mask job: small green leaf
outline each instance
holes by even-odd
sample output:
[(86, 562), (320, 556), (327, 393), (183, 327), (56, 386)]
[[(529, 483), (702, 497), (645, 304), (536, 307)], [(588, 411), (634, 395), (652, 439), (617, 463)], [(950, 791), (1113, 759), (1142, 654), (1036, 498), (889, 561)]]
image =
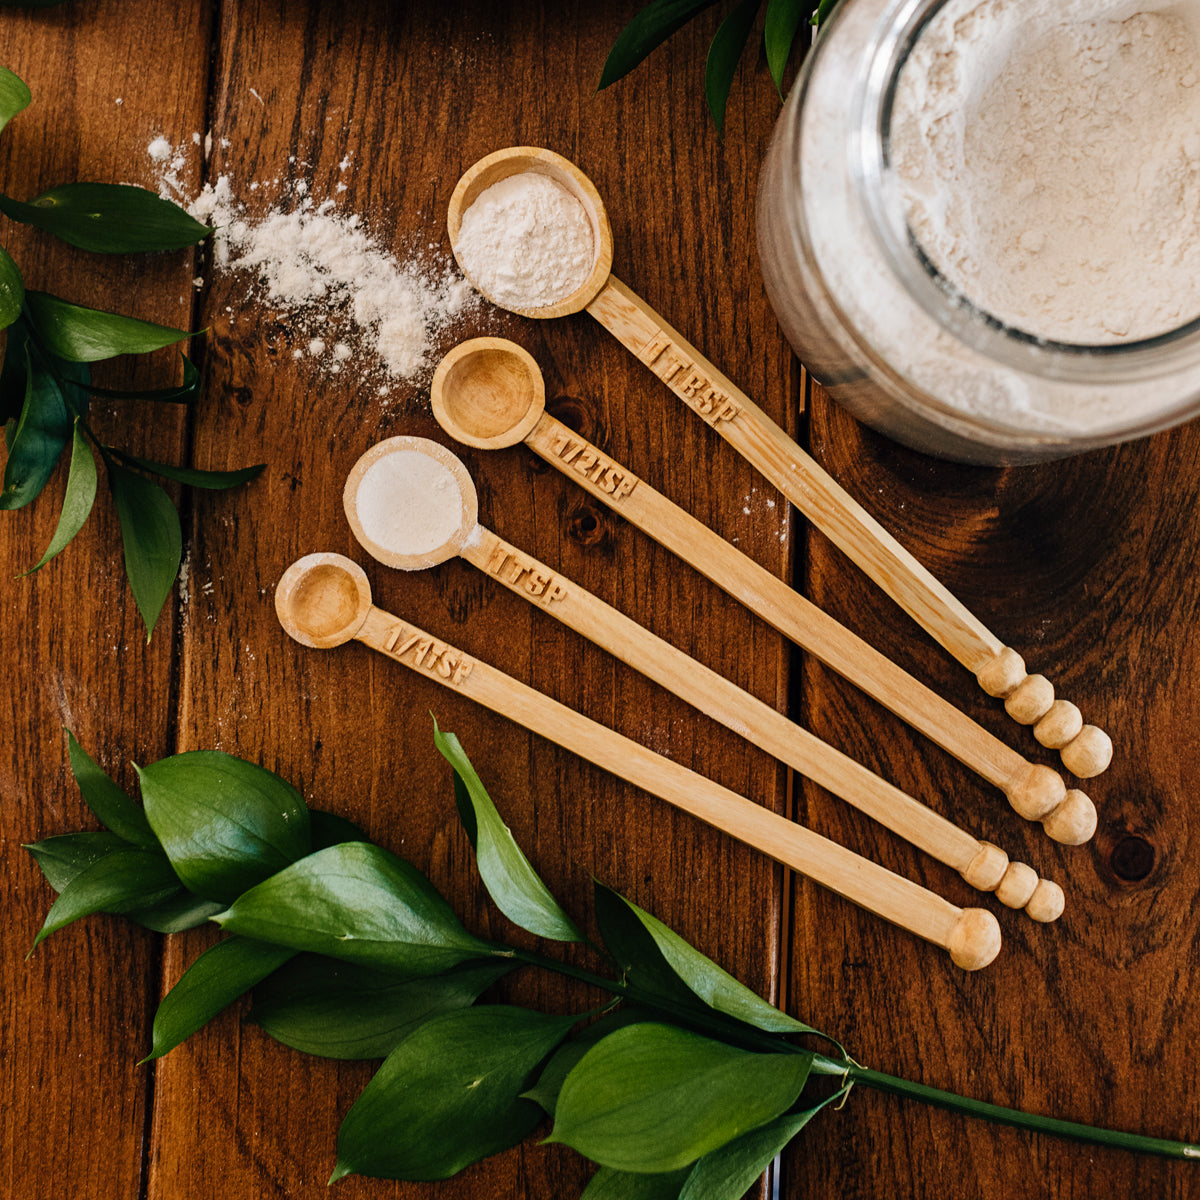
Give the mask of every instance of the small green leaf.
[(11, 219), (37, 228), (85, 250), (102, 253), (124, 253), (174, 250), (194, 245), (213, 232), (177, 205), (144, 188), (129, 185), (77, 182), (55, 188), (26, 203), (0, 193), (0, 211)]
[(503, 952), (469, 934), (431, 883), (407, 861), (369, 843), (345, 843), (311, 854), (240, 896), (227, 911), (213, 918), (228, 931), (282, 945), (419, 976), (437, 974), (469, 959), (499, 956)]
[(12, 330), (6, 355), (23, 352), (25, 393), (21, 411), (10, 442), (0, 502), (0, 510), (14, 510), (26, 506), (42, 491), (72, 435), (74, 418), (68, 409), (58, 383), (23, 339), (14, 346)]
[(161, 848), (141, 806), (110, 778), (82, 748), (71, 731), (67, 731), (69, 760), (75, 780), (90, 810), (104, 826), (128, 842), (148, 849), (157, 850)]
[(173, 894), (179, 886), (179, 881), (166, 859), (143, 849), (128, 848), (107, 854), (74, 877), (54, 902), (34, 942), (34, 948), (48, 936), (75, 920), (100, 912), (119, 913), (155, 904)]
[(736, 1138), (701, 1158), (695, 1165), (678, 1195), (678, 1200), (740, 1200), (774, 1159), (827, 1102), (823, 1102), (796, 1113), (786, 1113), (767, 1123)]
[(166, 934), (177, 933), (203, 925), (224, 908), (223, 904), (198, 897), (180, 886), (175, 893), (150, 906), (131, 910), (123, 914), (129, 920), (155, 932)]
[(801, 21), (804, 0), (769, 0), (764, 29), (764, 42), (767, 61), (770, 72), (777, 89), (782, 97), (783, 77)]
[(178, 513), (170, 497), (159, 485), (110, 461), (108, 476), (121, 528), (126, 572), (134, 598), (146, 628), (148, 642), (164, 604), (178, 577), (182, 558), (182, 532)]
[(456, 799), (476, 855), (480, 875), (492, 899), (504, 915), (521, 927), (544, 938), (579, 943), (586, 940), (533, 869), (501, 817), (455, 735), (441, 732), (435, 723), (434, 742), (455, 772)]
[(398, 1045), (349, 1111), (339, 1132), (337, 1166), (330, 1182), (350, 1174), (409, 1180), (444, 1180), (475, 1161), (515, 1145), (534, 1128), (542, 1116), (539, 1107), (519, 1095), (530, 1074), (567, 1034), (577, 1018), (570, 1016), (551, 1016), (525, 1009), (491, 1005), (442, 1014), (424, 1023)]
[(72, 452), (67, 485), (58, 523), (51, 540), (41, 559), (27, 574), (32, 574), (56, 557), (78, 533), (90, 514), (94, 504), (97, 488), (97, 468), (92, 450), (80, 428), (79, 418), (75, 419), (72, 443)]
[(161, 760), (138, 771), (147, 820), (182, 881), (195, 895), (228, 904), (242, 893), (308, 854), (311, 846), (308, 810), (299, 792), (280, 777), (262, 767), (219, 751), (192, 751)]
[(259, 1024), (272, 1038), (306, 1053), (345, 1061), (386, 1057), (406, 1035), (435, 1014), (467, 1007), (516, 964), (509, 961), (469, 962), (441, 975), (413, 980), (383, 971), (313, 955), (301, 955), (273, 975), (255, 990), (254, 1003), (249, 1019)]
[(24, 847), (32, 854), (47, 881), (55, 891), (61, 893), (74, 879), (103, 858), (117, 851), (129, 849), (129, 843), (114, 833), (106, 832), (80, 832), (55, 836)]
[(147, 353), (190, 337), (189, 332), (121, 315), (76, 305), (43, 292), (28, 291), (26, 295), (27, 306), (39, 338), (50, 352), (70, 362), (94, 362), (128, 353)]
[(18, 266), (4, 248), (0, 246), (0, 330), (9, 327), (21, 314), (24, 298), (24, 290), (23, 281)]
[(666, 1173), (644, 1174), (616, 1171), (607, 1167), (601, 1167), (592, 1177), (581, 1196), (580, 1200), (678, 1200), (680, 1189), (690, 1173), (688, 1168)]
[(143, 1062), (160, 1057), (189, 1037), (241, 995), (292, 958), (295, 951), (242, 938), (230, 937), (214, 945), (194, 961), (160, 1003), (153, 1022), (152, 1049)]
[(257, 477), (265, 468), (265, 464), (259, 464), (249, 467), (226, 471), (203, 470), (177, 466), (155, 462), (114, 450), (110, 448), (109, 452), (120, 462), (187, 485), (214, 490), (224, 490), (239, 486)]
[(547, 1141), (567, 1144), (601, 1165), (632, 1172), (675, 1171), (786, 1111), (802, 1092), (811, 1064), (811, 1053), (765, 1053), (742, 1050), (665, 1024), (643, 1023), (618, 1030), (593, 1047), (567, 1077), (557, 1102), (554, 1128)]
[(710, 114), (719, 134), (723, 134), (724, 118), (727, 101), (739, 60), (747, 43), (761, 0), (741, 0), (722, 22), (710, 45), (706, 62), (705, 91)]
[(760, 1029), (775, 1033), (818, 1033), (813, 1028), (789, 1016), (764, 1000), (693, 947), (670, 928), (616, 892), (603, 887), (606, 898), (597, 897), (598, 908), (603, 904), (611, 926), (615, 901), (625, 906), (650, 937), (665, 961), (682, 982), (709, 1007)]
[(715, 0), (651, 0), (624, 28), (611, 49), (604, 65), (598, 89), (602, 90), (627, 74), (645, 59), (650, 53), (701, 12), (712, 6)]
[(818, 7), (813, 13), (810, 19), (811, 26), (820, 26), (825, 22), (838, 2), (838, 0), (820, 0)]
[(121, 389), (109, 389), (95, 386), (88, 383), (84, 385), (88, 394), (111, 399), (145, 401), (169, 403), (189, 403), (199, 395), (202, 383), (202, 377), (199, 370), (187, 355), (181, 353), (180, 357), (183, 363), (183, 380), (180, 384), (159, 388), (141, 390)]
[(31, 102), (32, 97), (28, 86), (13, 72), (7, 68), (0, 66), (0, 131), (16, 115), (27, 107)]

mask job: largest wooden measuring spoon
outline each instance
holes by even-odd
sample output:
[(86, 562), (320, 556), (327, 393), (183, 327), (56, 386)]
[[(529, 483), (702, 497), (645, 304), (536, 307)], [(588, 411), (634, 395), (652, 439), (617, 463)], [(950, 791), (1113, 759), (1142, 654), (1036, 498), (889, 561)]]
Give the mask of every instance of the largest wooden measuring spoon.
[(442, 428), (460, 443), (491, 450), (524, 442), (538, 455), (716, 583), (784, 634), (939, 744), (1006, 794), (1014, 809), (1027, 819), (1041, 821), (1051, 837), (1068, 844), (1079, 844), (1089, 839), (1096, 827), (1096, 810), (1084, 792), (1066, 789), (1061, 778), (1049, 768), (1029, 762), (784, 583), (618, 463), (545, 412), (545, 393), (541, 372), (529, 352), (504, 338), (478, 338), (457, 345), (441, 360), (431, 383), (431, 409)]
[(790, 720), (770, 706), (661, 639), (557, 572), (485, 529), (477, 520), (477, 494), (466, 467), (442, 445), (418, 437), (393, 437), (366, 451), (349, 474), (342, 500), (356, 539), (377, 561), (406, 570), (422, 569), (457, 555), (716, 720), (959, 872), (972, 886), (995, 893), (1008, 907), (1023, 908), (1036, 921), (1053, 921), (1063, 912), (1063, 890), (1024, 864), (1010, 862), (1002, 849), (977, 839)]
[(992, 962), (1001, 947), (999, 923), (987, 910), (956, 907), (939, 896), (600, 725), (373, 605), (367, 576), (354, 561), (330, 552), (306, 556), (289, 567), (277, 586), (274, 605), (286, 633), (306, 646), (325, 649), (356, 640), (489, 708), (755, 848), (874, 913), (947, 950), (958, 967), (974, 971)]
[(1112, 742), (1100, 728), (1084, 724), (1075, 704), (1055, 698), (1053, 685), (1042, 675), (1027, 675), (1023, 659), (985, 626), (752, 401), (635, 293), (611, 274), (612, 233), (598, 190), (572, 162), (550, 151), (533, 147), (510, 147), (481, 158), (459, 180), (448, 206), (447, 223), (452, 249), (458, 241), (464, 214), (486, 188), (514, 174), (530, 171), (553, 177), (580, 200), (594, 228), (596, 257), (591, 273), (576, 291), (549, 306), (512, 310), (529, 317), (548, 318), (586, 310), (667, 384), (671, 391), (730, 443), (955, 658), (972, 672), (987, 694), (1004, 699), (1006, 711), (1019, 723), (1032, 726), (1041, 744), (1059, 750), (1065, 767), (1080, 777), (1094, 777), (1106, 768), (1112, 757)]

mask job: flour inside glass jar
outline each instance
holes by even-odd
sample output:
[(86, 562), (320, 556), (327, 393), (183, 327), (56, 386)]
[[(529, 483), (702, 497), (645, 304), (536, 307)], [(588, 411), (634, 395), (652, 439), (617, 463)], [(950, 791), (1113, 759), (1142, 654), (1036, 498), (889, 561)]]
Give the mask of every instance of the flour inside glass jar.
[(1200, 5), (1193, 0), (1158, 5), (1126, 0), (950, 0), (922, 32), (898, 78), (888, 149), (912, 235), (937, 273), (983, 313), (1036, 338), (1088, 346), (1131, 342), (1173, 331), (1200, 315)]

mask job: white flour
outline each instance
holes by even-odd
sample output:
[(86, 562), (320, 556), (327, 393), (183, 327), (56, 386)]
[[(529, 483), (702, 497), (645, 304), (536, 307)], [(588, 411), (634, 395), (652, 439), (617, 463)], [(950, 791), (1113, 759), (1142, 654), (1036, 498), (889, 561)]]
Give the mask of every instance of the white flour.
[(447, 466), (428, 455), (414, 450), (399, 450), (382, 456), (369, 466), (360, 480), (355, 496), (355, 512), (366, 536), (391, 553), (417, 556), (429, 553), (446, 543), (461, 526), (463, 517), (461, 493), (455, 476)]
[(537, 172), (523, 172), (504, 179), (482, 191), (464, 214), (454, 251), (466, 274), (483, 293), (503, 307), (527, 310), (546, 307), (566, 298), (586, 281), (596, 259), (591, 223), (581, 203), (559, 183)]
[[(159, 167), (160, 193), (185, 205), (194, 217), (217, 228), (209, 248), (211, 269), (222, 275), (247, 273), (253, 281), (247, 299), (262, 299), (288, 320), (298, 345), (292, 356), (314, 358), (327, 373), (336, 374), (355, 353), (361, 357), (361, 374), (379, 374), (384, 395), (391, 383), (422, 378), (431, 366), (437, 336), (476, 305), (479, 299), (444, 254), (432, 248), (418, 259), (403, 260), (390, 253), (371, 235), (360, 216), (340, 214), (333, 200), (316, 201), (303, 178), (292, 185), (290, 198), (254, 216), (235, 193), (230, 176), (222, 175), (195, 197), (187, 197), (179, 178), (186, 157), (160, 137), (151, 142), (147, 153)], [(247, 191), (257, 192), (265, 181), (253, 181)]]
[(892, 158), (905, 198), (910, 226), (933, 263), (972, 303), (1029, 334), (1065, 342), (1100, 344), (1145, 338), (1177, 328), (1200, 313), (1200, 15), (1195, 0), (1169, 5), (1122, 0), (960, 0), (948, 4), (922, 35), (900, 77), (892, 129)]

